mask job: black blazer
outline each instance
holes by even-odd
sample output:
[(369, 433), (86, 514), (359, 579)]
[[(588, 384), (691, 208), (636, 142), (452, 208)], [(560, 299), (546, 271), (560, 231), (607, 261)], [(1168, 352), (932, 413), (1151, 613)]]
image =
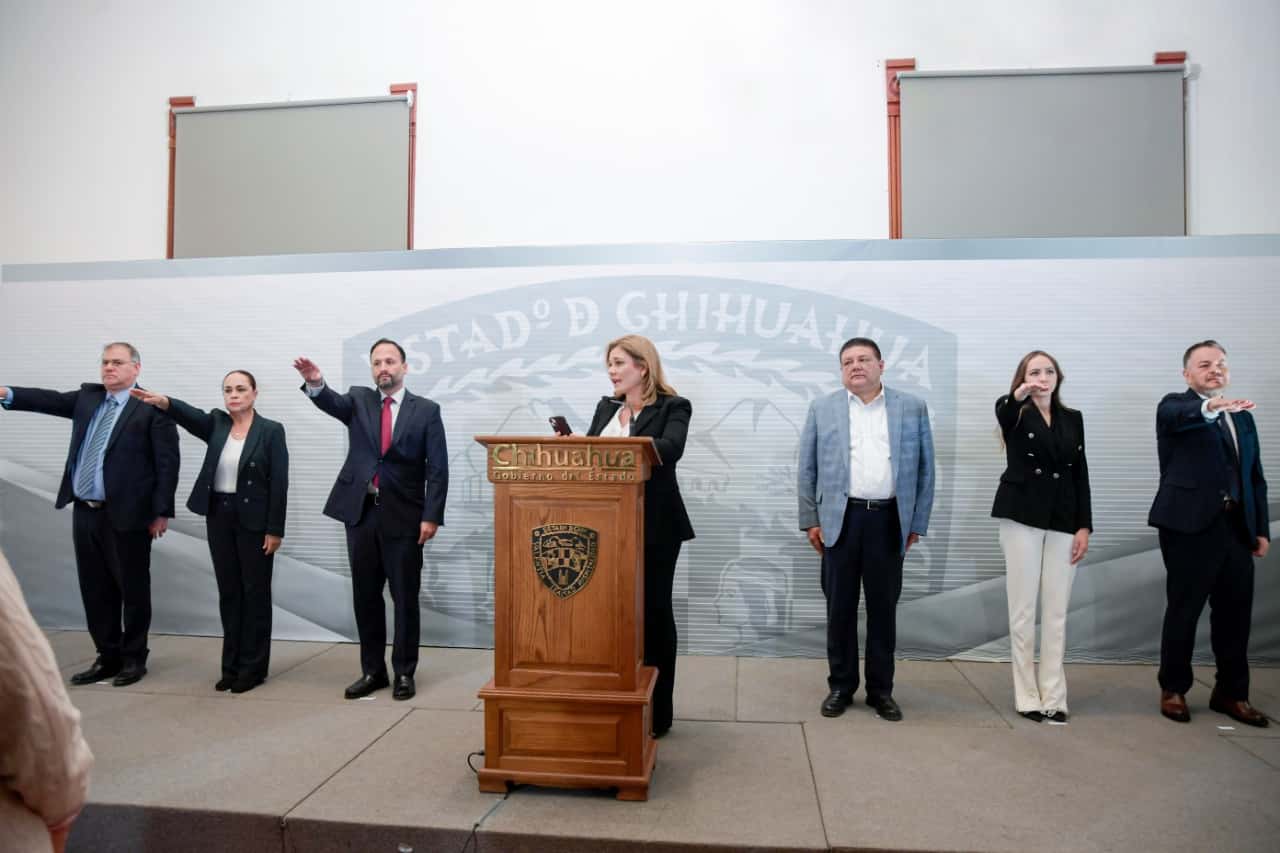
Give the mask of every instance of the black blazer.
[[(288, 483), (288, 454), (283, 424), (255, 414), (240, 456), (235, 496), (238, 523), (246, 529), (284, 537)], [(216, 408), (207, 413), (171, 396), (169, 413), (180, 426), (207, 443), (206, 454), (186, 508), (203, 517), (208, 515), (217, 465), (231, 430), (232, 422), (229, 414)]]
[[(121, 531), (145, 530), (157, 517), (174, 517), (175, 497), (179, 467), (179, 447), (175, 423), (162, 411), (130, 398), (118, 415), (104, 455), (103, 468), (106, 512), (113, 527)], [(67, 457), (55, 506), (60, 509), (74, 500), (72, 473), (94, 413), (107, 395), (105, 387), (98, 383), (85, 383), (76, 391), (61, 392), (31, 388), (13, 388), (12, 410), (37, 412), (72, 419), (73, 425)]]
[(372, 477), (378, 473), (384, 529), (392, 535), (418, 537), (421, 521), (442, 524), (448, 485), (447, 445), (439, 405), (429, 399), (412, 394), (406, 389), (396, 420), (391, 445), (385, 457), (381, 456), (381, 391), (366, 387), (351, 387), (347, 394), (338, 394), (326, 385), (312, 401), (318, 408), (347, 425), (349, 445), (347, 456), (324, 508), (324, 515), (354, 526), (360, 521)]
[[(652, 436), (658, 454), (664, 464), (652, 467), (651, 476), (645, 487), (645, 543), (693, 540), (695, 535), (681, 495), (676, 477), (676, 463), (683, 455), (691, 413), (691, 402), (679, 396), (659, 395), (655, 403), (644, 407), (636, 418), (632, 436)], [(606, 395), (598, 404), (588, 434), (597, 437), (613, 417), (623, 401)]]
[[(1158, 405), (1156, 426), (1160, 476), (1159, 486), (1147, 522), (1152, 526), (1187, 533), (1196, 533), (1206, 529), (1222, 514), (1223, 497), (1230, 492), (1231, 461), (1225, 437), (1215, 422), (1205, 420), (1201, 411), (1203, 400), (1193, 389), (1165, 396)], [(1269, 513), (1266, 484), (1260, 462), (1260, 447), (1256, 427), (1251, 412), (1245, 411), (1230, 415), (1237, 434), (1241, 479), (1241, 499), (1251, 540), (1260, 536), (1269, 540)]]
[(1007, 464), (996, 493), (992, 513), (993, 517), (1010, 519), (1032, 527), (1073, 534), (1084, 527), (1092, 531), (1091, 494), (1085, 448), (1083, 416), (1079, 411), (1063, 409), (1054, 412), (1054, 429), (1049, 427), (1034, 404), (1029, 399), (1019, 403), (1008, 394), (996, 400), (995, 412), (1004, 439)]

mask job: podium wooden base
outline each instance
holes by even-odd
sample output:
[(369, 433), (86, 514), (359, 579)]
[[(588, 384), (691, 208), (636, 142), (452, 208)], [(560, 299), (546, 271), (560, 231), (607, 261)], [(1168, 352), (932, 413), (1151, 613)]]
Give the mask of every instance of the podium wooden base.
[(546, 690), (531, 688), (498, 688), (491, 680), (479, 693), (485, 704), (485, 766), (478, 771), (480, 791), (502, 793), (510, 782), (573, 788), (616, 788), (619, 800), (646, 800), (658, 746), (651, 735), (651, 698), (657, 671), (651, 667), (639, 668), (639, 689), (632, 691)]

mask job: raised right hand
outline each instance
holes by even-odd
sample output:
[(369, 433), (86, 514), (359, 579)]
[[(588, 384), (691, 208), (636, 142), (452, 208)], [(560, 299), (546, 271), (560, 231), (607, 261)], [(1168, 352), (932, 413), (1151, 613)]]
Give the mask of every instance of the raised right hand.
[(293, 362), (293, 366), (299, 373), (306, 383), (313, 386), (321, 384), (322, 380), (322, 372), (316, 363), (305, 357), (299, 357)]
[(168, 410), (170, 406), (170, 402), (168, 397), (138, 388), (134, 388), (130, 390), (130, 396), (142, 402), (156, 407), (162, 410)]
[(1024, 382), (1015, 390), (1013, 395), (1016, 401), (1021, 402), (1025, 401), (1030, 394), (1037, 391), (1043, 392), (1048, 390), (1047, 386), (1032, 382)]
[(1256, 404), (1252, 401), (1247, 399), (1229, 399), (1221, 397), (1211, 397), (1207, 404), (1207, 408), (1211, 411), (1220, 411), (1224, 410), (1232, 413), (1236, 413), (1241, 411), (1254, 409)]

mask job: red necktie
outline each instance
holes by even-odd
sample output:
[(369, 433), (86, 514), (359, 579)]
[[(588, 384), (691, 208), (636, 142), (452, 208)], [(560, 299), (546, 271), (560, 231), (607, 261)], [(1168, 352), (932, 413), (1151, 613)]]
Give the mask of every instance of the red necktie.
[[(380, 455), (384, 457), (392, 442), (392, 415), (391, 406), (394, 401), (392, 397), (388, 396), (383, 398), (381, 416), (381, 428)], [(376, 472), (372, 481), (375, 488), (379, 488), (379, 477)]]

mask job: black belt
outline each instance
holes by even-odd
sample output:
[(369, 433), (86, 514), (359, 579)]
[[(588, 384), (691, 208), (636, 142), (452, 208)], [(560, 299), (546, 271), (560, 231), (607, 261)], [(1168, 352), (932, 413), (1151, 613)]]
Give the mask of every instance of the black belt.
[(1225, 513), (1231, 513), (1235, 512), (1241, 508), (1241, 503), (1230, 498), (1226, 498), (1224, 497), (1222, 506)]
[(100, 510), (104, 507), (105, 503), (104, 501), (80, 499), (81, 498), (75, 498), (75, 503), (88, 509), (93, 510)]
[(366, 494), (365, 504), (368, 506), (373, 506), (377, 507), (381, 505), (379, 492), (374, 492)]
[(880, 499), (868, 499), (852, 497), (848, 499), (849, 504), (854, 506), (859, 509), (864, 509), (870, 511), (881, 511), (896, 507), (896, 498)]

